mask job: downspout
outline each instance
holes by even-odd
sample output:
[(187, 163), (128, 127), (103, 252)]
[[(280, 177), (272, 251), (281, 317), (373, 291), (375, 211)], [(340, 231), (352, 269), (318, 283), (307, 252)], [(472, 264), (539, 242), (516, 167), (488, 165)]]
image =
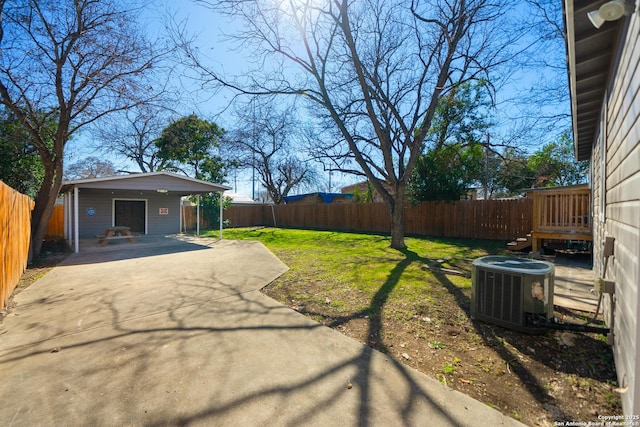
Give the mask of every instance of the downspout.
[(220, 191), (219, 212), (219, 240), (222, 240), (223, 236), (222, 234), (223, 228), (223, 193), (224, 192)]

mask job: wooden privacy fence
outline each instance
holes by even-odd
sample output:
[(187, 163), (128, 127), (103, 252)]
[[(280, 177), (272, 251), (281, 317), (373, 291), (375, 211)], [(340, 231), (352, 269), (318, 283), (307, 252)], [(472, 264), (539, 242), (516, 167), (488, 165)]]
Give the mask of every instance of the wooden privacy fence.
[(29, 256), (29, 250), (31, 234), (31, 212), (35, 204), (29, 197), (18, 192), (0, 181), (0, 222), (1, 226), (0, 235), (1, 260), (0, 279), (0, 303), (5, 307), (12, 292), (26, 268)]
[(55, 205), (45, 233), (45, 237), (50, 238), (64, 238), (64, 205)]
[[(530, 233), (532, 228), (533, 201), (525, 198), (514, 200), (477, 200), (446, 202), (423, 202), (419, 205), (408, 207), (405, 212), (405, 233), (411, 235), (422, 235), (438, 237), (473, 238), (496, 240), (507, 240)], [(251, 205), (231, 206), (223, 215), (232, 227), (261, 226), (274, 226), (290, 228), (302, 228), (345, 231), (386, 233), (390, 232), (390, 219), (388, 207), (383, 203), (346, 203), (342, 204), (280, 205)]]
[[(424, 202), (416, 206), (408, 207), (405, 214), (405, 230), (407, 234), (443, 237), (475, 238), (495, 240), (506, 240), (526, 235), (534, 229), (533, 220), (533, 200), (529, 198), (514, 200), (468, 200), (452, 202)], [(344, 203), (339, 204), (281, 205), (244, 205), (232, 206), (224, 211), (224, 218), (231, 227), (268, 226), (330, 230), (387, 233), (391, 230), (388, 207), (383, 203)], [(63, 205), (56, 205), (46, 231), (46, 237), (63, 237)], [(183, 209), (183, 221), (187, 231), (196, 230), (196, 207), (186, 205)], [(217, 220), (209, 218), (205, 211), (200, 211), (200, 229), (217, 228)]]
[[(192, 231), (197, 229), (196, 224), (198, 216), (195, 206), (182, 206), (182, 231)], [(218, 226), (207, 214), (201, 207), (199, 217), (200, 215), (200, 228), (202, 229), (217, 228)]]

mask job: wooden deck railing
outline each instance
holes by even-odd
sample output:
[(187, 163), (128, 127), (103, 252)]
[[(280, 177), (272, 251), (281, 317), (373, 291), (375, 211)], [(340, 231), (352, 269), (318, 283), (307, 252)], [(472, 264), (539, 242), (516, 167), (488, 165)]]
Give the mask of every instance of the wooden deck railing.
[(537, 250), (541, 239), (582, 240), (592, 240), (591, 207), (591, 191), (586, 184), (579, 186), (540, 190), (532, 192), (533, 200), (533, 251)]

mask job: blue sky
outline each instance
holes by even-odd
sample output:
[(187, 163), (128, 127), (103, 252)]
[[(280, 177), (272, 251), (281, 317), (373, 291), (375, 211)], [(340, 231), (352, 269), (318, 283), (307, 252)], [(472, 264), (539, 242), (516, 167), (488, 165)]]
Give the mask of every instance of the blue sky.
[[(233, 49), (232, 43), (224, 40), (224, 36), (234, 32), (234, 24), (227, 19), (204, 7), (189, 0), (154, 0), (154, 7), (149, 7), (141, 19), (146, 22), (146, 28), (152, 38), (163, 31), (164, 20), (170, 15), (178, 23), (185, 23), (189, 34), (197, 38), (196, 43), (203, 57), (208, 57), (213, 68), (238, 75), (243, 71), (246, 57)], [(227, 108), (232, 97), (231, 91), (221, 91), (212, 96), (212, 91), (200, 89), (199, 83), (183, 77), (180, 84), (189, 86), (188, 99), (181, 108), (183, 115), (195, 113), (204, 118), (212, 120), (228, 130), (233, 127), (231, 114)], [(66, 151), (66, 165), (90, 156), (101, 157), (105, 155), (96, 150), (89, 131), (85, 130), (68, 143)], [(328, 171), (320, 174), (322, 183), (315, 191), (328, 191), (329, 180), (333, 191), (339, 191), (339, 187), (359, 181), (352, 176), (345, 176), (334, 172), (330, 179)], [(227, 184), (236, 188), (237, 192), (251, 196), (254, 190), (251, 172), (240, 172), (227, 177)], [(137, 171), (137, 166), (123, 158), (109, 158), (118, 169)], [(261, 189), (257, 181), (255, 187), (256, 197)]]
[[(162, 23), (168, 14), (173, 15), (176, 22), (185, 22), (189, 33), (196, 37), (200, 53), (209, 58), (214, 69), (238, 75), (243, 70), (246, 59), (243, 54), (232, 50), (232, 45), (223, 39), (223, 33), (234, 33), (234, 24), (213, 11), (195, 3), (190, 0), (155, 0), (152, 7), (148, 8), (141, 19), (147, 23), (146, 27), (152, 37), (162, 30)], [(191, 88), (188, 96), (189, 100), (184, 106), (184, 115), (194, 113), (215, 121), (224, 128), (229, 129), (233, 127), (232, 119), (229, 112), (222, 112), (231, 98), (230, 92), (220, 92), (213, 96), (210, 90), (198, 90), (197, 83), (187, 80), (182, 81)], [(520, 69), (511, 77), (510, 82), (499, 94), (499, 99), (507, 99), (535, 84), (536, 76)], [(69, 144), (67, 165), (86, 156), (97, 154), (86, 148), (91, 137), (85, 132)], [(514, 123), (507, 118), (518, 107), (513, 105), (501, 105), (497, 112), (498, 118), (504, 125), (492, 131), (497, 133), (504, 131)], [(252, 191), (251, 176), (249, 172), (238, 176), (235, 182), (238, 192), (251, 195)], [(355, 176), (344, 176), (334, 173), (330, 180), (334, 191), (341, 186), (350, 184), (358, 180)], [(126, 161), (119, 159), (111, 159), (119, 168), (128, 167)], [(326, 182), (318, 190), (327, 191), (328, 171), (321, 178)], [(535, 141), (530, 144), (534, 148), (548, 141)], [(234, 176), (228, 177), (230, 185), (234, 185)], [(550, 134), (550, 139), (556, 136)], [(135, 166), (129, 169), (136, 170)]]

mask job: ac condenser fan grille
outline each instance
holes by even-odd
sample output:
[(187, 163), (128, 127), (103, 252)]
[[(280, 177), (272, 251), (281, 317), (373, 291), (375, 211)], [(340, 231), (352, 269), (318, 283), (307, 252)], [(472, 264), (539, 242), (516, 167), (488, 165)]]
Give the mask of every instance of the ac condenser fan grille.
[(478, 274), (476, 287), (477, 309), (477, 315), (481, 316), (485, 316), (491, 319), (512, 324), (521, 324), (523, 316), (522, 309), (522, 281), (520, 276), (516, 276), (489, 271), (479, 270)]

